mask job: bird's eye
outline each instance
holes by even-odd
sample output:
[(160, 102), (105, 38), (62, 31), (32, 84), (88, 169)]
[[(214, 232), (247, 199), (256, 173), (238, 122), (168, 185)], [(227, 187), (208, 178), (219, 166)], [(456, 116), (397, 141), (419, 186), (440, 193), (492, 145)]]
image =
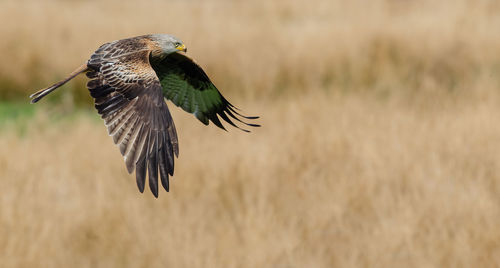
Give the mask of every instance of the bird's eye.
[(181, 43), (177, 42), (173, 45), (175, 45), (175, 47), (177, 47), (181, 46)]

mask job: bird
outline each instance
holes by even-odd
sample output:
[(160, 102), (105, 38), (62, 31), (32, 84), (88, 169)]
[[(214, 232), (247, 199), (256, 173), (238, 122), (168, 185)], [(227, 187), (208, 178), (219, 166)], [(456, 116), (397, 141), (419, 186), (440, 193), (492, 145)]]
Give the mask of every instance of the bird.
[(220, 128), (226, 130), (219, 118), (233, 126), (246, 132), (250, 131), (240, 127), (233, 120), (251, 127), (259, 127), (261, 125), (247, 122), (260, 117), (242, 115), (241, 111), (224, 98), (205, 72), (195, 61), (186, 55), (187, 49), (184, 43), (178, 38), (169, 34), (148, 34), (114, 41), (101, 45), (86, 62), (64, 79), (31, 95), (31, 103), (35, 103), (80, 74), (85, 73), (88, 78), (87, 87), (91, 96), (94, 100), (94, 106), (103, 120), (109, 134), (119, 148), (129, 174), (135, 170), (136, 182), (140, 192), (144, 192), (147, 174), (151, 193), (158, 198), (158, 177), (164, 189), (169, 193), (169, 177), (174, 175), (174, 154), (178, 159), (179, 149), (178, 139), (174, 122), (167, 106), (166, 99), (194, 116), (206, 126), (211, 122)]

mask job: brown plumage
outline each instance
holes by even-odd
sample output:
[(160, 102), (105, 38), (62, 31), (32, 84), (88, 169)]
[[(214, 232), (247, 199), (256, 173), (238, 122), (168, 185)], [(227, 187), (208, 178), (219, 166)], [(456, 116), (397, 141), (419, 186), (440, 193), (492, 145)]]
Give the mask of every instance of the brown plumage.
[[(65, 79), (32, 95), (32, 103), (36, 102), (77, 75), (84, 72), (90, 80), (86, 85), (95, 101), (95, 107), (103, 119), (110, 135), (124, 157), (128, 172), (132, 173), (136, 169), (136, 179), (139, 190), (144, 191), (146, 175), (148, 172), (150, 189), (154, 195), (158, 197), (158, 176), (166, 191), (169, 191), (169, 177), (174, 173), (174, 155), (178, 156), (179, 151), (177, 134), (174, 123), (164, 99), (166, 97), (185, 110), (192, 113), (205, 124), (210, 120), (223, 129), (216, 115), (237, 127), (225, 114), (243, 123), (236, 115), (249, 119), (257, 118), (241, 116), (230, 103), (225, 100), (208, 78), (201, 68), (188, 58), (176, 52), (187, 50), (180, 40), (170, 35), (147, 35), (120, 40), (105, 44), (95, 51), (86, 64), (82, 65)], [(251, 126), (259, 125), (244, 123)]]

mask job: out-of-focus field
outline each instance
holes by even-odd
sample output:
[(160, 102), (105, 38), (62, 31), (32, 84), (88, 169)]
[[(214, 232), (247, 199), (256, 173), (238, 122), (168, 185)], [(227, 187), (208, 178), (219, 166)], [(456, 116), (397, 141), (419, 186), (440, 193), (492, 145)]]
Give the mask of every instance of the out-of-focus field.
[[(339, 0), (323, 1), (31, 1), (0, 1), (0, 54), (0, 242), (0, 267), (500, 267), (500, 37), (500, 5), (495, 1), (343, 1)], [(162, 192), (157, 200), (147, 191), (140, 194), (119, 153), (95, 112), (81, 110), (92, 105), (81, 77), (36, 106), (23, 105), (29, 93), (60, 78), (79, 66), (102, 42), (154, 32), (172, 33), (184, 39), (190, 54), (201, 64), (226, 96), (246, 113), (261, 115), (262, 127), (249, 134), (233, 129), (228, 132), (206, 126), (169, 103), (179, 133), (180, 151), (170, 193)]]

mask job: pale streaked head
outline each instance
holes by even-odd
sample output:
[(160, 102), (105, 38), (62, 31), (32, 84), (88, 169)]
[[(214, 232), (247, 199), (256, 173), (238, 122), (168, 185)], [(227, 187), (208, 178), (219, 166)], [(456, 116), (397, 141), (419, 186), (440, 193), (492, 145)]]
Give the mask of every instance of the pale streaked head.
[(187, 49), (183, 42), (178, 38), (172, 35), (166, 34), (154, 34), (150, 36), (152, 37), (152, 38), (161, 48), (163, 53), (166, 55), (176, 52), (182, 51), (187, 53)]

